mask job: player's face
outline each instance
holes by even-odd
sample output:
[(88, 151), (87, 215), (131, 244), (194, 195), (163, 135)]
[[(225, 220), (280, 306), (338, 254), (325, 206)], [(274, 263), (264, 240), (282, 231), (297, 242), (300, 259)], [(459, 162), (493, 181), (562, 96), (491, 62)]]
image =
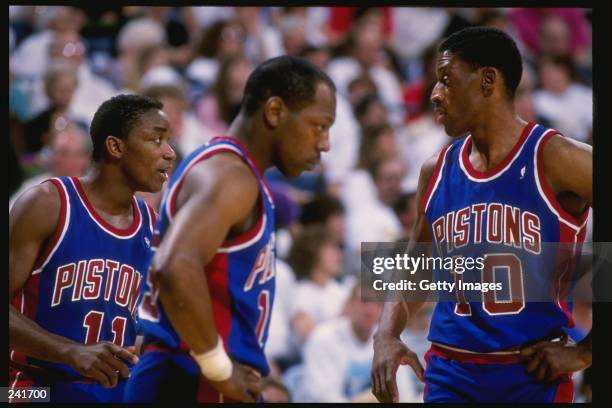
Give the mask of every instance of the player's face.
[(329, 130), (335, 120), (336, 99), (334, 91), (324, 82), (319, 81), (313, 102), (297, 113), (289, 113), (289, 117), (284, 127), (274, 163), (285, 176), (292, 178), (299, 176), (304, 171), (312, 171), (320, 161), (322, 152), (326, 152), (330, 149), (329, 136)]
[(480, 89), (481, 82), (479, 70), (475, 69), (452, 53), (446, 51), (439, 55), (436, 68), (437, 82), (431, 93), (431, 100), (435, 106), (435, 118), (437, 123), (443, 125), (447, 134), (452, 137), (459, 136), (467, 132), (472, 128), (483, 101)]
[(159, 110), (152, 110), (141, 116), (140, 121), (131, 130), (125, 141), (126, 150), (123, 162), (123, 166), (126, 175), (133, 183), (136, 191), (157, 192), (162, 188), (164, 182), (168, 180), (176, 156), (174, 151), (169, 144), (170, 126), (165, 114)]

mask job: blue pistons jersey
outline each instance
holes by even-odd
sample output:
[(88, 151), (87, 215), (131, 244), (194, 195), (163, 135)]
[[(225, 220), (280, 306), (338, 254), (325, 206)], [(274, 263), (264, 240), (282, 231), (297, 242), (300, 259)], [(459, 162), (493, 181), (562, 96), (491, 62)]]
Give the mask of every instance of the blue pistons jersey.
[[(544, 174), (543, 157), (544, 144), (558, 132), (529, 122), (517, 143), (508, 155), (498, 166), (485, 172), (475, 170), (469, 159), (472, 143), (472, 135), (467, 135), (442, 150), (421, 204), (431, 227), (434, 257), (481, 257), (481, 268), (467, 269), (461, 274), (437, 266), (433, 273), (433, 281), (455, 282), (455, 288), (444, 300), (442, 295), (433, 313), (429, 340), (445, 345), (481, 353), (498, 351), (541, 339), (551, 335), (563, 327), (572, 327), (571, 303), (566, 302), (575, 260), (585, 236), (587, 212), (578, 220), (561, 208)], [(459, 287), (459, 281), (477, 283), (500, 284), (495, 290), (481, 291), (482, 287)]]
[[(238, 155), (249, 167), (259, 182), (262, 212), (254, 227), (245, 233), (223, 242), (213, 259), (205, 266), (202, 272), (206, 277), (211, 298), (213, 314), (217, 330), (230, 357), (255, 368), (264, 376), (270, 372), (264, 353), (264, 348), (268, 333), (269, 320), (275, 292), (275, 278), (274, 260), (275, 254), (274, 207), (271, 193), (267, 184), (242, 145), (236, 139), (228, 137), (215, 137), (208, 143), (198, 148), (182, 161), (173, 174), (169, 182), (160, 207), (160, 215), (155, 227), (154, 250), (163, 238), (176, 213), (176, 200), (181, 184), (189, 170), (197, 163), (219, 153), (228, 152)], [(138, 313), (145, 335), (145, 344), (153, 342), (162, 344), (171, 349), (187, 351), (188, 347), (180, 338), (169, 320), (159, 299), (154, 278), (147, 272), (143, 296)]]
[[(46, 330), (79, 343), (92, 343), (107, 341), (125, 347), (134, 345), (137, 332), (136, 311), (143, 272), (149, 258), (155, 212), (143, 201), (132, 197), (133, 222), (125, 229), (116, 228), (101, 217), (89, 201), (78, 178), (74, 177), (61, 177), (47, 180), (58, 189), (61, 204), (60, 215), (56, 230), (44, 248), (23, 288), (11, 301), (15, 308)], [(82, 376), (66, 364), (53, 363), (26, 357), (12, 350), (10, 356), (11, 361), (26, 370), (12, 369), (11, 380), (17, 385), (26, 383), (29, 371), (59, 374), (58, 378), (83, 380)]]

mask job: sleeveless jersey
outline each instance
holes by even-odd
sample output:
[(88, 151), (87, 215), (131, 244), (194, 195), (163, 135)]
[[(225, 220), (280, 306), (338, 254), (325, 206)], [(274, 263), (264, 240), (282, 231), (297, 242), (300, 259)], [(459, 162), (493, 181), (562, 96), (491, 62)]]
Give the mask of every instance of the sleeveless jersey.
[[(239, 156), (249, 167), (259, 182), (262, 213), (254, 227), (241, 235), (223, 242), (213, 259), (205, 266), (203, 272), (206, 276), (211, 298), (213, 314), (217, 330), (229, 355), (239, 362), (253, 366), (264, 376), (270, 372), (264, 353), (264, 347), (267, 339), (270, 314), (275, 292), (275, 277), (274, 260), (275, 254), (274, 205), (269, 187), (244, 148), (236, 139), (228, 137), (215, 137), (208, 143), (198, 148), (183, 160), (172, 175), (160, 206), (160, 216), (155, 226), (153, 252), (164, 236), (176, 213), (176, 200), (181, 184), (189, 170), (197, 163), (221, 152), (230, 152)], [(145, 342), (157, 341), (171, 348), (179, 348), (186, 351), (188, 347), (180, 338), (168, 318), (159, 299), (154, 278), (147, 272), (142, 300), (139, 307), (139, 316), (145, 335)]]
[[(23, 314), (48, 331), (81, 343), (94, 343), (100, 341), (109, 341), (121, 346), (134, 345), (138, 328), (135, 318), (142, 275), (149, 259), (155, 213), (145, 202), (135, 197), (132, 198), (133, 222), (127, 229), (119, 229), (106, 222), (96, 211), (88, 199), (77, 177), (61, 177), (48, 180), (59, 190), (61, 204), (60, 215), (56, 230), (35, 265), (21, 292), (12, 300), (12, 304)], [(68, 365), (36, 360), (11, 350), (10, 357), (14, 363), (32, 365), (46, 369), (60, 370), (70, 378), (83, 378)]]
[[(585, 236), (588, 209), (578, 221), (561, 208), (544, 174), (543, 157), (544, 144), (558, 132), (530, 122), (509, 154), (497, 167), (485, 172), (477, 171), (468, 160), (473, 137), (466, 135), (441, 151), (438, 161), (421, 203), (431, 227), (434, 256), (451, 257), (458, 255), (473, 258), (482, 257), (484, 268), (466, 271), (461, 276), (439, 266), (433, 272), (433, 281), (456, 282), (456, 289), (443, 301), (439, 301), (434, 311), (428, 340), (477, 352), (489, 352), (501, 350), (544, 338), (565, 326), (572, 327), (571, 305), (563, 300), (568, 293), (567, 282), (574, 268), (569, 261), (565, 269), (558, 267), (560, 258), (569, 259), (578, 253)], [(469, 292), (457, 290), (460, 279), (466, 282), (501, 283), (500, 290)]]

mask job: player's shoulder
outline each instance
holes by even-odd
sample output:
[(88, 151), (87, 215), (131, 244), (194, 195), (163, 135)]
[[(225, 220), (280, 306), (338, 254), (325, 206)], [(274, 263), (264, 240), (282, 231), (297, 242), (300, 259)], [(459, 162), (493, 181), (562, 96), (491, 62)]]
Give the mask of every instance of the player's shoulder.
[(26, 190), (16, 201), (9, 214), (11, 224), (26, 225), (33, 226), (40, 230), (54, 229), (58, 221), (62, 207), (62, 194), (60, 191), (60, 186), (61, 182), (57, 179), (49, 179)]
[(193, 198), (203, 202), (232, 207), (241, 206), (251, 208), (255, 203), (259, 194), (260, 187), (256, 176), (247, 163), (237, 154), (230, 152), (219, 152), (210, 157), (196, 163), (189, 171), (184, 181), (184, 186), (180, 188)]
[(418, 192), (424, 194), (425, 190), (429, 184), (433, 176), (437, 169), (441, 168), (441, 163), (445, 156), (447, 151), (454, 146), (456, 142), (445, 146), (434, 154), (425, 160), (421, 167), (419, 178), (418, 187)]
[(592, 148), (590, 145), (573, 139), (555, 131), (546, 141), (543, 148), (543, 156), (545, 163), (549, 161), (552, 162), (572, 158), (577, 152), (591, 152)]
[(257, 185), (257, 178), (247, 163), (241, 157), (234, 153), (230, 152), (218, 152), (212, 156), (195, 164), (190, 172), (191, 177), (195, 177), (200, 178), (204, 177), (217, 184), (236, 185), (245, 186), (249, 184)]
[(23, 192), (15, 202), (15, 207), (30, 212), (39, 209), (47, 209), (47, 211), (55, 209), (59, 210), (61, 203), (61, 197), (59, 188), (60, 180), (55, 178), (51, 178), (29, 188)]

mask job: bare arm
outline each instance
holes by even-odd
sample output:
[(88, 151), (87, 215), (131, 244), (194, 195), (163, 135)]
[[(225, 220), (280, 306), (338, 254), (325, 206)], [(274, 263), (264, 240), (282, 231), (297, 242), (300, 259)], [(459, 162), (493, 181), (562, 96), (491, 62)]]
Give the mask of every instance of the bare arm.
[(545, 173), (555, 195), (566, 193), (572, 193), (583, 200), (583, 206), (592, 206), (592, 181), (593, 173), (592, 150), (591, 146), (560, 135), (555, 135), (544, 145), (544, 161)]
[[(211, 261), (232, 227), (243, 223), (255, 209), (259, 194), (258, 182), (248, 167), (235, 155), (222, 153), (195, 165), (185, 179), (178, 196), (177, 206), (178, 210), (154, 257), (151, 271), (158, 284), (160, 299), (173, 326), (181, 338), (196, 355), (208, 352), (216, 347), (219, 337), (215, 324), (209, 287), (204, 271), (205, 265)], [(258, 380), (258, 373), (253, 369), (234, 363), (231, 377), (226, 380), (212, 383), (220, 393), (247, 401), (256, 400), (246, 393), (247, 389), (256, 394), (258, 390), (254, 385)]]
[[(553, 136), (544, 147), (544, 162), (545, 174), (553, 192), (557, 197), (560, 203), (568, 213), (577, 217), (585, 211), (587, 206), (592, 206), (592, 148), (588, 145), (562, 136)], [(566, 346), (562, 344), (543, 341), (522, 350), (521, 354), (529, 359), (527, 370), (535, 375), (538, 380), (544, 380), (553, 381), (563, 374), (581, 370), (590, 366), (592, 362), (592, 330), (582, 341), (575, 346)]]
[[(28, 356), (47, 361), (68, 364), (80, 373), (95, 379), (105, 386), (114, 386), (117, 381), (116, 371), (120, 371), (125, 378), (129, 375), (128, 367), (112, 355), (117, 354), (125, 360), (135, 362), (135, 356), (123, 349), (110, 343), (86, 346), (50, 332), (44, 329), (10, 305), (9, 310), (9, 335), (11, 348)], [(53, 234), (58, 223), (60, 211), (60, 198), (56, 187), (47, 182), (28, 190), (18, 199), (9, 215), (9, 302), (23, 288), (29, 278), (35, 262), (47, 242)]]
[(195, 353), (202, 353), (211, 349), (217, 344), (218, 336), (214, 321), (208, 285), (203, 271), (206, 264), (213, 259), (217, 250), (225, 239), (231, 227), (245, 220), (254, 209), (258, 195), (258, 186), (257, 181), (249, 169), (235, 156), (236, 161), (220, 160), (219, 155), (196, 165), (187, 176), (179, 194), (178, 211), (159, 247), (153, 260), (152, 271), (159, 285), (160, 298), (163, 306), (179, 335)]
[[(400, 339), (400, 335), (410, 320), (423, 305), (423, 301), (405, 301), (385, 302), (378, 329), (374, 337), (374, 354), (372, 374), (372, 381), (373, 385), (372, 392), (380, 402), (399, 402), (399, 396), (396, 383), (396, 375), (399, 364), (407, 364), (411, 366), (419, 378), (423, 380), (423, 369), (417, 357)], [(437, 153), (425, 163), (421, 170), (416, 196), (418, 213), (411, 240), (408, 246), (408, 252), (411, 253), (418, 243), (432, 242), (428, 221), (421, 205), (428, 183), (433, 174), (438, 157)]]

